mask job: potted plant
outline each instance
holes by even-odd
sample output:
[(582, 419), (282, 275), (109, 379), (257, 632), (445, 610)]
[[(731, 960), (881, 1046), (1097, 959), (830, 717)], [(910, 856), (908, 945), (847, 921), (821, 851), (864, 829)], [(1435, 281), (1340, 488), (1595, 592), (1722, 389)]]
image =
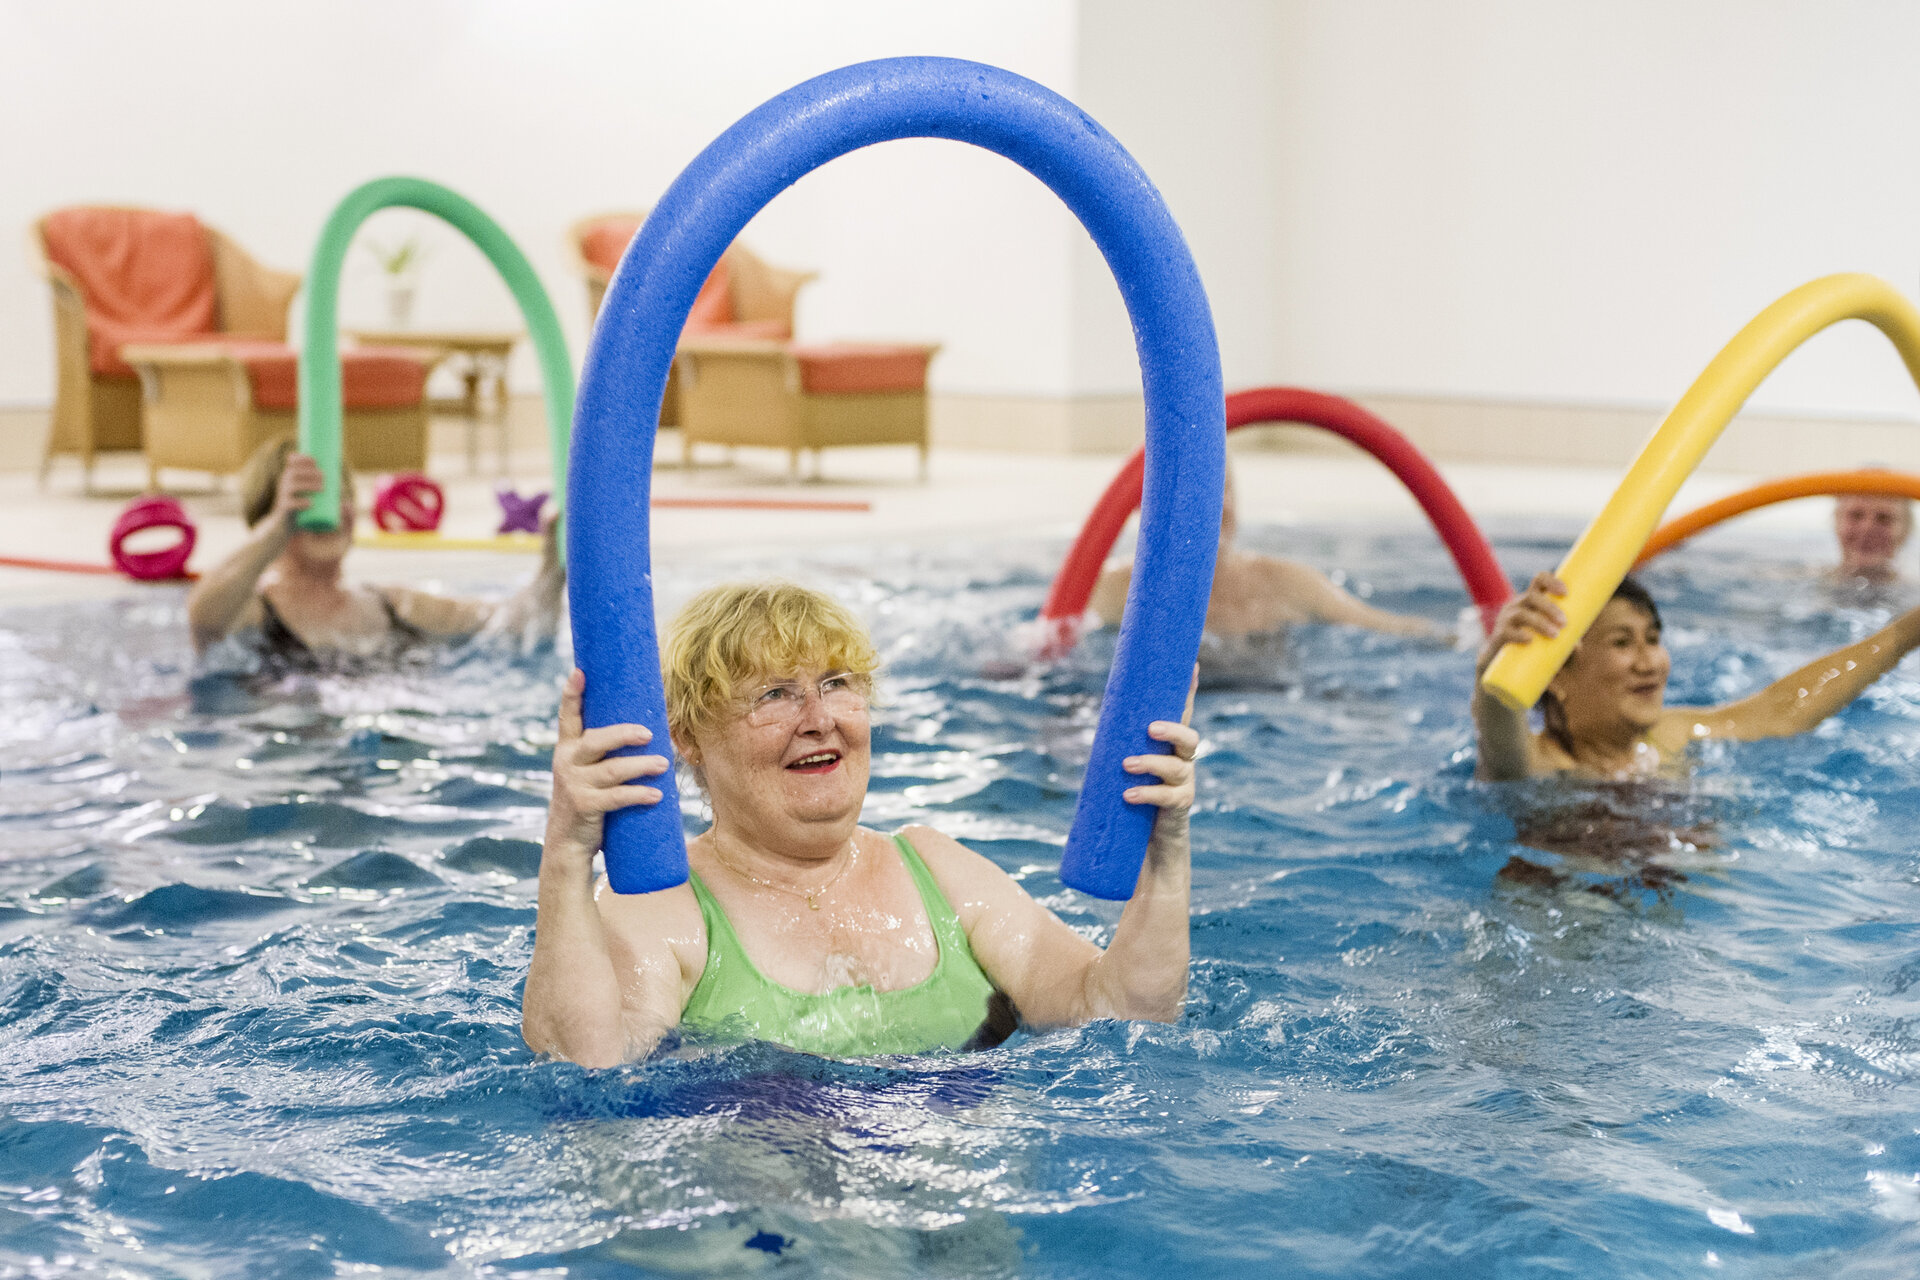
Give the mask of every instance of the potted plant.
[(368, 251), (378, 264), (385, 278), (388, 316), (391, 327), (399, 329), (410, 327), (419, 267), (425, 256), (424, 243), (416, 236), (410, 236), (392, 245), (370, 239), (364, 242)]

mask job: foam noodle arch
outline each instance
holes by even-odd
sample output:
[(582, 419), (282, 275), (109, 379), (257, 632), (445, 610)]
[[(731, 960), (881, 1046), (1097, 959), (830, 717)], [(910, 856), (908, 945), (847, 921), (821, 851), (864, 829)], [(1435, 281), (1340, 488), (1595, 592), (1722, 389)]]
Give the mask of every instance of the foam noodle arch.
[(573, 371), (562, 330), (549, 297), (527, 258), (498, 224), (466, 198), (437, 183), (415, 177), (398, 176), (374, 179), (353, 190), (335, 207), (322, 228), (305, 281), (304, 339), (298, 374), (298, 431), (300, 448), (318, 461), (326, 484), (297, 522), (304, 528), (331, 529), (339, 525), (342, 395), (337, 332), (337, 309), (341, 270), (354, 234), (367, 217), (385, 207), (403, 206), (434, 214), (464, 234), (496, 267), (520, 308), (541, 369), (552, 467), (556, 483), (565, 475), (575, 391)]
[[(1225, 427), (1229, 431), (1256, 424), (1287, 423), (1322, 428), (1355, 444), (1391, 470), (1421, 506), (1452, 557), (1487, 629), (1500, 606), (1512, 595), (1510, 584), (1485, 536), (1429, 460), (1399, 432), (1365, 408), (1342, 397), (1292, 387), (1265, 387), (1234, 392), (1225, 399)], [(1058, 573), (1041, 612), (1049, 655), (1071, 647), (1105, 560), (1141, 498), (1144, 451), (1136, 449), (1095, 504)]]
[(1678, 489), (1759, 383), (1790, 353), (1817, 332), (1845, 319), (1863, 319), (1877, 326), (1895, 345), (1916, 383), (1920, 385), (1920, 312), (1884, 281), (1870, 275), (1849, 273), (1826, 276), (1797, 288), (1770, 305), (1734, 337), (1679, 400), (1633, 462), (1616, 491), (1562, 561), (1556, 573), (1570, 590), (1561, 604), (1568, 620), (1559, 635), (1503, 648), (1482, 678), (1482, 685), (1511, 708), (1531, 708), (1623, 578)]
[[(1165, 750), (1144, 733), (1150, 720), (1179, 718), (1197, 652), (1215, 556), (1224, 464), (1224, 427), (1217, 341), (1203, 288), (1184, 240), (1155, 188), (1121, 144), (1071, 103), (1032, 81), (989, 66), (941, 57), (883, 59), (830, 72), (779, 95), (741, 119), (691, 162), (657, 204), (613, 275), (588, 352), (574, 431), (570, 509), (593, 514), (568, 525), (575, 651), (587, 676), (584, 713), (588, 726), (637, 721), (653, 730), (652, 751), (669, 747), (654, 620), (647, 516), (655, 426), (677, 335), (707, 274), (746, 222), (777, 194), (814, 168), (856, 149), (897, 138), (934, 137), (969, 143), (1009, 158), (1041, 180), (1077, 215), (1112, 268), (1135, 329), (1147, 409), (1147, 459), (1139, 560), (1091, 757), (1060, 869), (1065, 883), (1096, 896), (1122, 900), (1133, 893), (1155, 810), (1125, 803), (1123, 756)], [(686, 880), (685, 842), (677, 794), (668, 774), (661, 804), (609, 814), (604, 843), (610, 882), (620, 892), (654, 891)]]
[(1861, 469), (1856, 471), (1811, 473), (1764, 482), (1726, 496), (1664, 523), (1650, 536), (1635, 562), (1636, 568), (1696, 534), (1732, 518), (1769, 505), (1807, 497), (1855, 494), (1888, 495), (1920, 500), (1920, 475), (1875, 469)]

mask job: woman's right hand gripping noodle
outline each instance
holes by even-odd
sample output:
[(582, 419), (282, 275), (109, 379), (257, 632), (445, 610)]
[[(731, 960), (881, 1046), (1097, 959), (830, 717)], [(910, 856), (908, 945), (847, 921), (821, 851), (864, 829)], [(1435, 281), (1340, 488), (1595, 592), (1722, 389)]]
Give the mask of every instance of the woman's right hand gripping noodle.
[(538, 929), (524, 997), (523, 1035), (531, 1048), (590, 1066), (611, 1066), (643, 1054), (677, 1023), (691, 987), (685, 976), (704, 961), (704, 935), (697, 902), (686, 885), (624, 899), (621, 908), (653, 917), (653, 928), (616, 934), (605, 927), (595, 896), (614, 893), (604, 882), (596, 886), (594, 859), (601, 847), (605, 814), (618, 808), (659, 803), (663, 792), (645, 782), (670, 767), (664, 755), (609, 755), (618, 748), (648, 745), (652, 735), (644, 726), (629, 724), (584, 729), (582, 717), (583, 674), (575, 669), (563, 684), (553, 765), (553, 789), (539, 873)]
[(242, 545), (204, 575), (189, 591), (187, 608), (190, 630), (197, 651), (218, 643), (233, 630), (256, 595), (260, 578), (286, 547), (294, 531), (294, 518), (310, 506), (314, 495), (322, 489), (325, 481), (317, 462), (303, 453), (288, 454), (275, 488), (274, 499), (268, 515), (257, 524)]
[(1559, 633), (1567, 618), (1557, 602), (1568, 590), (1554, 574), (1543, 572), (1536, 575), (1525, 592), (1504, 604), (1477, 655), (1472, 710), (1478, 741), (1476, 776), (1487, 779), (1524, 778), (1544, 770), (1525, 711), (1509, 708), (1480, 683), (1496, 655), (1505, 645), (1525, 643), (1537, 636), (1551, 638)]

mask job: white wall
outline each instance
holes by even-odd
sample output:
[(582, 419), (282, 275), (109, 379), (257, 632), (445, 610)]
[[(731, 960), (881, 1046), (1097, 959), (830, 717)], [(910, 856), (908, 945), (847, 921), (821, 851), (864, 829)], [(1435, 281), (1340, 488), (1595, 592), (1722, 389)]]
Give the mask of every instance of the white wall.
[[(1529, 1), (1290, 0), (1274, 74), (1283, 124), (1275, 295), (1281, 299), (1276, 373), (1346, 389), (1649, 404), (1671, 403), (1742, 324), (1787, 289), (1834, 270), (1872, 271), (1913, 297), (1920, 279), (1920, 7), (1897, 0), (1608, 0), (1603, 5)], [(1758, 392), (1755, 406), (1819, 414), (1915, 414), (1915, 389), (1880, 335), (1856, 322), (1818, 336)]]
[[(1070, 92), (1073, 10), (1069, 0), (975, 0), (953, 7), (853, 0), (804, 5), (768, 0), (691, 4), (589, 0), (534, 4), (513, 0), (169, 0), (160, 6), (128, 0), (0, 1), (0, 224), (15, 238), (43, 211), (74, 202), (123, 202), (194, 210), (273, 264), (302, 271), (325, 213), (352, 186), (379, 173), (412, 172), (453, 186), (496, 217), (535, 262), (580, 353), (586, 330), (583, 290), (561, 251), (564, 227), (589, 211), (650, 205), (687, 160), (738, 116), (801, 79), (852, 61), (904, 53), (938, 53), (990, 61)], [(949, 344), (935, 368), (936, 384), (1012, 394), (1068, 392), (1066, 247), (1072, 220), (1040, 185), (1009, 163), (956, 144), (897, 143), (832, 164), (775, 201), (746, 235), (770, 259), (823, 273), (802, 295), (803, 336), (931, 337)], [(393, 237), (399, 224), (426, 223), (435, 249), (422, 281), (417, 323), (515, 324), (513, 303), (482, 258), (452, 229), (399, 210), (369, 222), (369, 235)], [(47, 295), (19, 251), (0, 252), (0, 403), (46, 403), (52, 392)], [(372, 259), (355, 254), (341, 303), (347, 321), (379, 322), (383, 305)], [(528, 359), (515, 380), (531, 391), (538, 375)]]
[[(696, 151), (741, 113), (805, 76), (861, 58), (932, 51), (998, 62), (1077, 98), (1141, 158), (1184, 226), (1215, 306), (1229, 386), (1285, 379), (1340, 390), (1654, 405), (1672, 401), (1739, 326), (1786, 289), (1831, 270), (1871, 270), (1910, 292), (1920, 286), (1920, 8), (1900, 0), (1612, 0), (1602, 5), (1506, 0), (989, 0), (941, 6), (866, 0), (668, 4), (660, 0), (339, 0), (0, 1), (0, 224), (17, 236), (38, 213), (68, 202), (121, 201), (195, 210), (277, 264), (301, 269), (325, 212), (351, 185), (381, 172), (414, 172), (449, 183), (497, 216), (540, 268), (580, 350), (585, 304), (559, 246), (564, 226), (587, 210), (648, 204)], [(747, 236), (772, 259), (822, 271), (802, 301), (803, 336), (929, 337), (947, 343), (933, 377), (945, 391), (1054, 396), (1137, 389), (1131, 337), (1104, 264), (1052, 196), (1007, 161), (952, 144), (910, 141), (853, 155), (811, 176), (768, 208)], [(1810, 414), (1913, 414), (1915, 394), (1883, 340), (1854, 324), (1818, 337), (1761, 390), (1757, 405)], [(45, 403), (52, 360), (45, 294), (19, 254), (0, 252), (0, 403)], [(455, 232), (436, 227), (419, 320), (513, 324), (511, 300)], [(348, 319), (378, 320), (377, 279), (362, 257), (343, 301)]]
[[(1279, 147), (1284, 128), (1276, 76), (1283, 8), (1269, 0), (1210, 0), (1178, 5), (1156, 0), (1090, 0), (1081, 7), (1075, 78), (1079, 103), (1128, 148), (1160, 189), (1188, 241), (1213, 307), (1227, 386), (1269, 383), (1278, 371), (1276, 333), (1283, 301), (1272, 288), (1278, 247)], [(1110, 272), (1089, 239), (1080, 234), (1072, 249), (1072, 365), (1075, 390), (1090, 393), (1138, 392), (1140, 381), (1128, 319)]]
[[(1829, 271), (1872, 271), (1912, 296), (1920, 284), (1920, 6), (1897, 1), (1808, 4), (1792, 0), (1613, 0), (1601, 5), (1505, 0), (1211, 0), (1175, 6), (1148, 0), (1086, 0), (1075, 50), (1080, 101), (1140, 157), (1182, 223), (1214, 304), (1228, 387), (1286, 381), (1344, 391), (1638, 405), (1670, 404), (1744, 322), (1786, 290)], [(1887, 341), (1857, 322), (1816, 337), (1759, 390), (1754, 406), (1817, 415), (1916, 415), (1915, 389)], [(1124, 314), (1099, 256), (1082, 239), (1073, 246), (1073, 380), (1077, 391), (1116, 392), (1139, 387)]]

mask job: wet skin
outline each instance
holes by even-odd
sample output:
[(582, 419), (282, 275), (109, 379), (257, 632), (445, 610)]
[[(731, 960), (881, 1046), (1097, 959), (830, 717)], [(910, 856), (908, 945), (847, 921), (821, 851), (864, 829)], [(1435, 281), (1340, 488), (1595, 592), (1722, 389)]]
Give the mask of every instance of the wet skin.
[(1894, 561), (1910, 535), (1912, 526), (1911, 505), (1907, 499), (1890, 495), (1850, 494), (1837, 498), (1834, 516), (1835, 535), (1841, 549), (1841, 562), (1834, 572), (1840, 578), (1862, 578), (1876, 582), (1891, 581), (1899, 575)]

